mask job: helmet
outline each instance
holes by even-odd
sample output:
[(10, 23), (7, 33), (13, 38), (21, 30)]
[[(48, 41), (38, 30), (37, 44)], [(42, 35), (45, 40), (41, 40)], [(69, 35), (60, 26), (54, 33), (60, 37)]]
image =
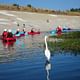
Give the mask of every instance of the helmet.
[(4, 31), (7, 31), (7, 29), (4, 29)]
[(9, 29), (8, 32), (11, 32), (11, 29)]
[(18, 32), (20, 29), (17, 29)]

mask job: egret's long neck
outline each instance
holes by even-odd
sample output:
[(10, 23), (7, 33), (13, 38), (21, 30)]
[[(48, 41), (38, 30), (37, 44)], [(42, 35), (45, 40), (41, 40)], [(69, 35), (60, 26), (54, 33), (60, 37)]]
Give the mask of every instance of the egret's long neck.
[(47, 50), (48, 48), (47, 41), (45, 37), (45, 44)]

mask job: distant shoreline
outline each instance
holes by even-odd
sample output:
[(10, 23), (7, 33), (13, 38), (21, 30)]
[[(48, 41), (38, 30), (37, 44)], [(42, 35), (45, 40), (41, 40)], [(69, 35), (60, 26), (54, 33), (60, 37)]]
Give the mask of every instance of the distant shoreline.
[(46, 9), (35, 8), (29, 5), (30, 6), (20, 6), (16, 4), (10, 5), (6, 5), (0, 4), (0, 10), (7, 10), (14, 11), (18, 11), (31, 12), (39, 13), (50, 14), (58, 15), (62, 15), (75, 16), (80, 16), (80, 12), (76, 12), (66, 11), (58, 11)]

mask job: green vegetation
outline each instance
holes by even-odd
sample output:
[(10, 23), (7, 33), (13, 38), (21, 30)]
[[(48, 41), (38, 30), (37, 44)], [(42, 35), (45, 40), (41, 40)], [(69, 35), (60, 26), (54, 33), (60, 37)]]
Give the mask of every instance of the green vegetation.
[(79, 9), (75, 9), (77, 10), (73, 9), (66, 11), (59, 11), (46, 9), (42, 9), (33, 7), (31, 4), (29, 4), (26, 6), (21, 6), (18, 4), (6, 5), (0, 4), (0, 10), (9, 10), (18, 11), (22, 11), (33, 12), (40, 13), (51, 14), (64, 15), (78, 16), (80, 16), (80, 9), (78, 10)]
[(63, 34), (60, 36), (50, 36), (50, 38), (51, 38), (55, 39), (53, 38), (62, 39), (62, 41), (50, 42), (49, 40), (48, 44), (50, 48), (51, 52), (53, 49), (57, 49), (55, 50), (59, 49), (69, 51), (76, 51), (80, 52), (80, 32), (79, 31), (77, 32), (71, 32)]
[(76, 9), (73, 8), (71, 9), (70, 10), (70, 11), (75, 12), (80, 12), (80, 8), (74, 8)]
[(77, 32), (68, 32), (59, 36), (58, 35), (56, 36), (50, 36), (50, 38), (55, 38), (68, 39), (80, 39), (80, 31), (75, 31)]
[(33, 5), (29, 4), (26, 6), (32, 8), (32, 6)]
[(13, 4), (13, 6), (20, 6), (17, 4)]

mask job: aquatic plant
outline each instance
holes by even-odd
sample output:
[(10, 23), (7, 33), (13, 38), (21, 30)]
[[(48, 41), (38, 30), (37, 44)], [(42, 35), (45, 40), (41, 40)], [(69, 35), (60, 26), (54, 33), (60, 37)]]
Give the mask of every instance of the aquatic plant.
[(55, 50), (53, 49), (57, 50), (57, 48), (61, 49), (62, 50), (75, 51), (76, 51), (80, 52), (80, 32), (78, 31), (74, 32), (71, 32), (63, 34), (60, 36), (51, 36), (49, 37), (54, 39), (55, 38), (60, 39), (64, 39), (61, 41), (53, 42), (49, 41), (48, 44), (50, 48), (51, 51)]

